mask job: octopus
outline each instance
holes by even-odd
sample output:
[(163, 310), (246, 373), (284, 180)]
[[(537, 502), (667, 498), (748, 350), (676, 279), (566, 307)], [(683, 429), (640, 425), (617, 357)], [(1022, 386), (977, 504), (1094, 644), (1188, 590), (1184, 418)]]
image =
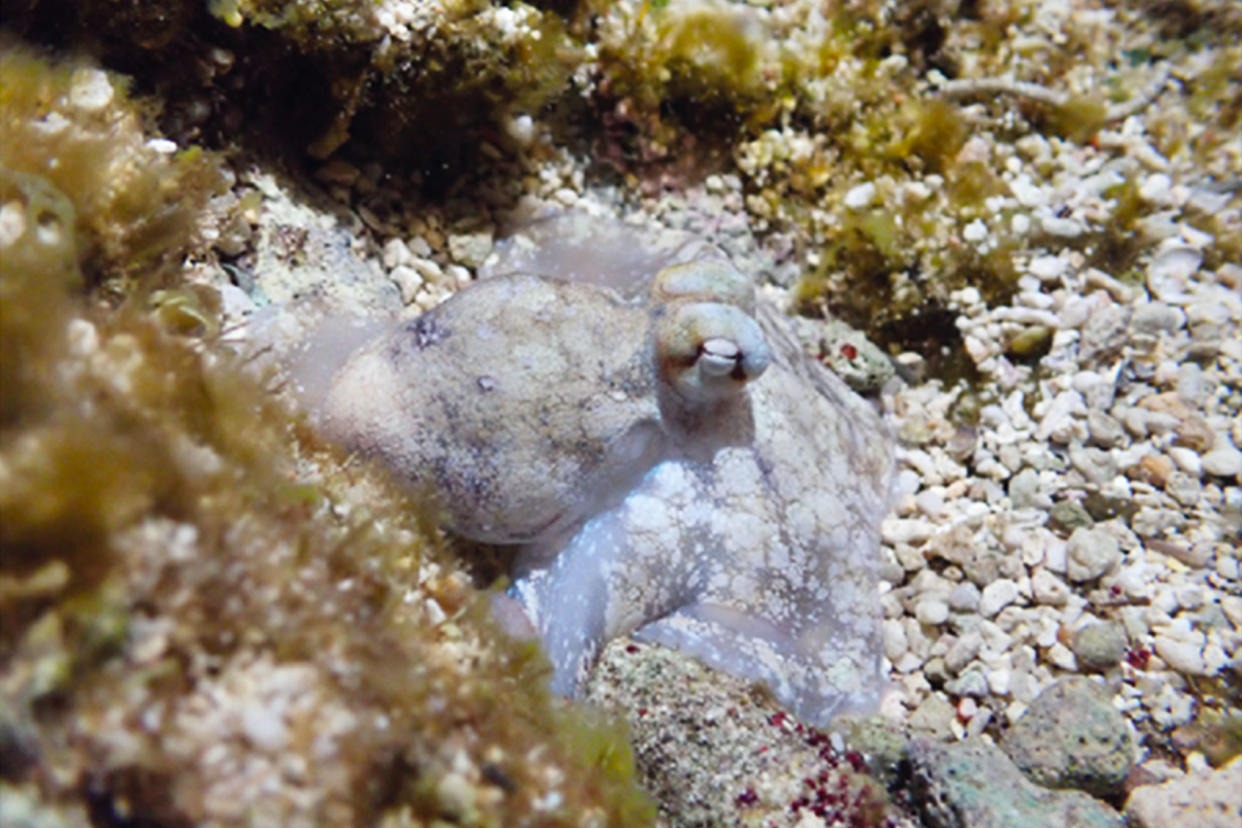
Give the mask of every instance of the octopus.
[(800, 348), (783, 314), (757, 298), (753, 282), (714, 247), (679, 234), (647, 235), (626, 225), (573, 216), (541, 221), (501, 246), (500, 262), (433, 310), (378, 335), (353, 352), (331, 378), (320, 416), (326, 430), (358, 452), (377, 457), (440, 507), (447, 528), (468, 541), (517, 547), (509, 597), (541, 640), (552, 666), (551, 687), (567, 697), (578, 693), (604, 644), (623, 635), (676, 648), (736, 677), (765, 684), (779, 702), (808, 724), (822, 724), (838, 713), (874, 710), (883, 687), (877, 569), (880, 521), (890, 504), (891, 442), (874, 408)]

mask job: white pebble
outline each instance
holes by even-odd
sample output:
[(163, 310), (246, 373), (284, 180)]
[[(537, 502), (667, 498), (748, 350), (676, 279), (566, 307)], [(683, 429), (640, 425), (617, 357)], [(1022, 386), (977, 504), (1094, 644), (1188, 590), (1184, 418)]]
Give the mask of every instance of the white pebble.
[(1153, 258), (1148, 267), (1147, 274), (1147, 285), (1154, 295), (1167, 301), (1179, 298), (1185, 290), (1188, 278), (1198, 270), (1202, 262), (1202, 255), (1198, 250), (1183, 243), (1166, 244)]
[(995, 616), (999, 611), (1013, 602), (1018, 596), (1019, 592), (1017, 584), (1009, 579), (1000, 579), (989, 584), (983, 589), (979, 609), (980, 614), (989, 618)]
[(1031, 578), (1032, 593), (1037, 603), (1054, 606), (1061, 606), (1065, 605), (1071, 593), (1070, 589), (1067, 584), (1051, 572), (1044, 568), (1039, 568)]
[(68, 98), (70, 104), (79, 109), (90, 112), (96, 111), (103, 108), (112, 100), (114, 89), (105, 72), (99, 69), (80, 69), (73, 72)]
[(854, 187), (847, 191), (843, 199), (844, 205), (852, 209), (861, 209), (870, 205), (875, 197), (876, 189), (874, 183), (870, 182), (865, 182)]
[(1084, 528), (1080, 527), (1074, 531), (1069, 539), (1067, 547), (1067, 575), (1070, 580), (1078, 583), (1098, 578), (1116, 568), (1121, 558), (1118, 542), (1113, 536), (1102, 530)]
[(964, 228), (962, 234), (963, 239), (972, 243), (977, 243), (982, 241), (987, 238), (988, 232), (987, 226), (981, 219), (975, 219)]
[(1214, 448), (1201, 457), (1203, 471), (1219, 477), (1237, 477), (1242, 476), (1242, 452), (1230, 444), (1227, 438), (1218, 440)]
[(943, 624), (949, 617), (949, 608), (946, 602), (938, 598), (924, 598), (917, 603), (915, 611), (916, 617), (921, 624), (932, 626)]
[(1186, 473), (1196, 477), (1202, 473), (1202, 464), (1199, 454), (1192, 449), (1180, 446), (1169, 446), (1166, 451), (1170, 458)]
[(1189, 642), (1162, 635), (1157, 635), (1154, 640), (1154, 648), (1159, 657), (1177, 672), (1193, 675), (1202, 675), (1206, 673), (1206, 666), (1203, 658), (1202, 647)]
[(1163, 206), (1173, 204), (1171, 177), (1164, 173), (1155, 173), (1144, 180), (1139, 189), (1139, 195), (1146, 201)]

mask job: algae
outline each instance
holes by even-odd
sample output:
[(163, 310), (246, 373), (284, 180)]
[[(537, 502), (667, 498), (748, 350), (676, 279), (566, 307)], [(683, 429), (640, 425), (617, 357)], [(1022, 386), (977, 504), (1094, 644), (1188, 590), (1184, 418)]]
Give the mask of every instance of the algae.
[[(5, 90), (0, 106), (6, 141), (25, 140), (0, 179), (0, 380), (0, 739), (3, 779), (67, 818), (84, 810), (96, 823), (146, 819), (171, 825), (204, 822), (422, 825), (451, 815), (462, 824), (646, 824), (652, 808), (635, 786), (625, 731), (548, 696), (545, 661), (528, 645), (509, 641), (495, 628), (485, 596), (475, 591), (417, 502), (384, 476), (329, 446), (217, 338), (217, 297), (201, 285), (181, 283), (175, 264), (194, 247), (210, 187), (192, 185), (222, 180), (221, 159), (208, 153), (155, 151), (123, 82), (80, 59), (53, 61), (8, 43), (2, 54)], [(98, 108), (63, 106), (82, 77), (90, 77)], [(63, 108), (65, 123), (48, 139), (36, 126)], [(159, 174), (185, 189), (174, 207), (166, 185), (144, 181)], [(61, 177), (62, 164), (80, 171), (81, 182)], [(104, 123), (113, 146), (99, 143)]]

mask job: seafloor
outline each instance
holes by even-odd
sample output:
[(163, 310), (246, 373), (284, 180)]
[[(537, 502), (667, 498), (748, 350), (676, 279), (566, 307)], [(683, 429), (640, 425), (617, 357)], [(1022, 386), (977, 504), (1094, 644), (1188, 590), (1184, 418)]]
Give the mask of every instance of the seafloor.
[[(1236, 826), (1242, 823), (1242, 37), (1242, 13), (1234, 2), (700, 0), (55, 2), (16, 0), (0, 11), (0, 821), (7, 825), (571, 825)], [(412, 319), (478, 277), (500, 241), (539, 215), (568, 212), (692, 232), (722, 249), (796, 322), (809, 350), (881, 409), (896, 444), (896, 495), (882, 531), (883, 650), (891, 687), (878, 714), (806, 728), (763, 691), (664, 648), (618, 640), (602, 657), (582, 706), (549, 697), (541, 655), (498, 631), (483, 591), (502, 569), (493, 550), (464, 549), (386, 472), (326, 442), (293, 404), (279, 356), (328, 314)]]

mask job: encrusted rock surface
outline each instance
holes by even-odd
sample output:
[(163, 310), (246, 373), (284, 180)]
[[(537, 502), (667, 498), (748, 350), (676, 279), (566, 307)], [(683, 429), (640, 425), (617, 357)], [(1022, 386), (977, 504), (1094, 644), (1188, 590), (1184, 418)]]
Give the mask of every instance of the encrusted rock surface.
[(1106, 796), (1119, 790), (1135, 763), (1136, 746), (1125, 717), (1112, 706), (1106, 689), (1086, 677), (1070, 677), (1043, 690), (1007, 732), (1001, 746), (1013, 762), (1031, 779), (1044, 787), (1081, 789), (1098, 796)]

